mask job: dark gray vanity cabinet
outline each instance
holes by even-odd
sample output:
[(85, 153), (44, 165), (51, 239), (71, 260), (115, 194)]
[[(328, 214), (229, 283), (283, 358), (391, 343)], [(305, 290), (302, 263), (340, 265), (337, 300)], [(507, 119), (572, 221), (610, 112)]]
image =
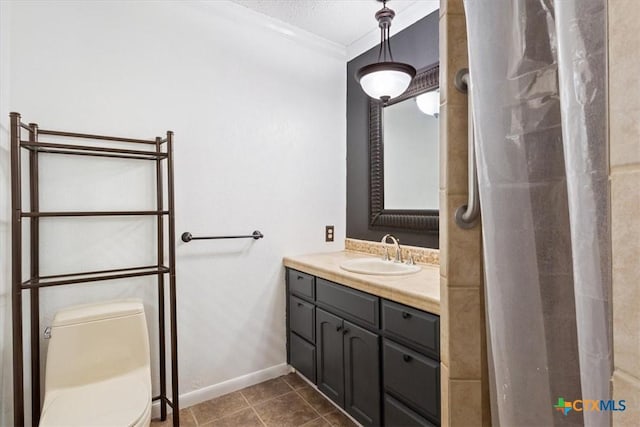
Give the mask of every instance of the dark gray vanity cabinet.
[(287, 350), (288, 362), (316, 385), (327, 396), (365, 426), (439, 426), (440, 409), (439, 317), (413, 308), (291, 269), (287, 269)]
[(299, 372), (310, 380), (315, 383), (316, 365), (316, 349), (314, 345), (301, 338), (294, 333), (291, 333), (289, 337), (290, 356), (289, 363), (296, 368)]
[[(392, 301), (382, 300), (382, 332), (384, 336), (383, 345), (383, 376), (385, 399), (385, 425), (414, 425), (425, 426), (438, 425), (440, 420), (440, 386), (439, 335), (439, 317)], [(411, 418), (415, 423), (407, 424)]]
[(381, 424), (380, 367), (379, 351), (380, 347), (380, 337), (375, 334), (344, 320), (344, 354), (345, 376), (345, 399), (344, 408), (353, 416), (364, 425), (378, 426)]
[(344, 327), (343, 320), (321, 309), (317, 308), (316, 327), (316, 334), (318, 338), (317, 345), (317, 385), (319, 389), (340, 406), (344, 408), (344, 392), (345, 388), (344, 379), (344, 336), (343, 338)]
[(380, 340), (379, 336), (317, 307), (317, 385), (319, 389), (358, 420), (364, 425), (380, 425), (380, 363), (379, 358)]
[(390, 395), (386, 394), (384, 403), (385, 423), (386, 426), (414, 426), (435, 427), (436, 425), (431, 423), (413, 411), (403, 404), (391, 397)]
[(288, 362), (312, 382), (316, 384), (316, 369), (315, 322), (316, 310), (314, 302), (315, 294), (315, 277), (304, 273), (288, 269), (286, 279), (288, 294), (286, 309), (287, 321), (287, 350)]

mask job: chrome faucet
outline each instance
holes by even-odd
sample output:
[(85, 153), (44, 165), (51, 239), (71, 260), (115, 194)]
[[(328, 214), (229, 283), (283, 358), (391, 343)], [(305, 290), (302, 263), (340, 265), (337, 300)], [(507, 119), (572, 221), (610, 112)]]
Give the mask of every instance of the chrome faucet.
[[(403, 260), (402, 259), (402, 254), (399, 242), (399, 240), (392, 235), (391, 234), (387, 234), (381, 239), (381, 243), (386, 244), (388, 239), (390, 238), (395, 246), (396, 250), (396, 253), (394, 262), (399, 262), (400, 264)], [(385, 252), (384, 250), (383, 260), (387, 261), (390, 260), (386, 245), (385, 247)]]

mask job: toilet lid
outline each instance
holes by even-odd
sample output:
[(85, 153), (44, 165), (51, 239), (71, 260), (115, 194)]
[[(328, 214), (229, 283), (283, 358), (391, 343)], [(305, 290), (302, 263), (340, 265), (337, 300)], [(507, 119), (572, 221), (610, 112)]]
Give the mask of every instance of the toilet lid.
[(47, 391), (43, 408), (40, 426), (63, 426), (68, 427), (79, 426), (133, 426), (146, 413), (151, 404), (150, 378), (147, 371), (142, 370), (102, 381), (80, 386)]

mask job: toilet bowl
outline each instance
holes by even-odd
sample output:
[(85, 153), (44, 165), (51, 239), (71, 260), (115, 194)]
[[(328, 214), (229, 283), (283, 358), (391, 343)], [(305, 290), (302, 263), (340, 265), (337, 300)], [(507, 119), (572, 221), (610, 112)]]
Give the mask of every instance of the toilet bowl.
[(51, 328), (51, 336), (47, 353), (45, 380), (45, 393), (40, 426), (111, 426), (149, 426), (151, 415), (151, 379), (148, 335), (143, 305), (140, 300), (121, 300), (105, 303), (77, 306), (63, 309), (55, 315)]

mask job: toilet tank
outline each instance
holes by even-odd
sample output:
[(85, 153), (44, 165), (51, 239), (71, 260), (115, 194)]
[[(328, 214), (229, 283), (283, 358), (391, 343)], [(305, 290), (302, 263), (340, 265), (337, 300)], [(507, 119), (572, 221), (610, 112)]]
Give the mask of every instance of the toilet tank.
[(141, 369), (150, 371), (149, 339), (143, 305), (140, 300), (120, 300), (105, 303), (75, 306), (61, 310), (55, 315), (51, 328), (51, 336), (47, 353), (45, 381), (47, 389), (78, 386), (92, 382), (100, 381)]

